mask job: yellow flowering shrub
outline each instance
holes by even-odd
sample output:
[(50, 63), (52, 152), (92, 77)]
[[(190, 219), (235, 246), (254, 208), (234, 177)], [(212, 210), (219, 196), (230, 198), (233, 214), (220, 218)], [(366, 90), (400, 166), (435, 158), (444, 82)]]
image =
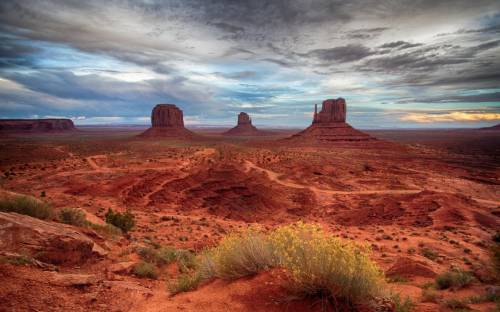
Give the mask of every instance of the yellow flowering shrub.
[[(289, 287), (293, 292), (308, 295), (322, 295), (339, 302), (354, 303), (377, 296), (383, 285), (384, 280), (382, 271), (369, 258), (369, 248), (345, 241), (327, 234), (318, 225), (299, 223), (280, 227), (266, 234), (254, 227), (240, 233), (232, 233), (221, 240), (218, 246), (208, 250), (198, 256), (196, 269), (197, 283), (215, 277), (226, 279), (233, 279), (254, 274), (270, 268), (283, 268), (288, 276)], [(196, 283), (189, 285), (194, 288)]]
[(376, 296), (380, 290), (384, 280), (382, 271), (369, 258), (369, 249), (351, 242), (343, 241), (324, 232), (318, 225), (306, 224), (300, 222), (291, 225), (279, 227), (270, 234), (269, 238), (280, 267), (286, 269), (290, 279), (290, 288), (296, 292), (308, 295), (326, 295), (332, 298), (346, 302), (358, 302), (364, 299)]

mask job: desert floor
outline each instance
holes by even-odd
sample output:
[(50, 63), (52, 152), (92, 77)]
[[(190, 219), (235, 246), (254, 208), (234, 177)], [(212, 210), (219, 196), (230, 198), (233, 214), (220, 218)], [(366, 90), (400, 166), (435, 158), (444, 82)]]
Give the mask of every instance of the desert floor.
[[(500, 227), (500, 132), (475, 130), (380, 130), (367, 132), (385, 142), (335, 144), (330, 146), (291, 146), (276, 140), (287, 136), (294, 131), (275, 130), (275, 135), (256, 138), (227, 138), (217, 135), (218, 129), (194, 129), (206, 138), (193, 141), (140, 140), (135, 137), (142, 130), (134, 128), (88, 128), (70, 134), (9, 136), (0, 138), (1, 191), (7, 194), (17, 193), (31, 195), (49, 202), (57, 209), (68, 207), (84, 209), (89, 221), (102, 224), (107, 209), (122, 211), (129, 209), (136, 215), (137, 225), (128, 237), (113, 239), (99, 238), (107, 251), (107, 255), (78, 266), (58, 266), (59, 273), (94, 274), (100, 281), (86, 287), (69, 287), (48, 283), (50, 271), (33, 266), (0, 265), (0, 311), (269, 311), (317, 309), (306, 302), (290, 303), (270, 272), (234, 281), (215, 280), (193, 291), (170, 296), (165, 285), (174, 268), (166, 266), (157, 280), (141, 279), (129, 274), (109, 274), (109, 267), (119, 263), (137, 261), (136, 247), (147, 242), (196, 251), (215, 244), (227, 233), (257, 223), (268, 229), (300, 220), (319, 223), (334, 235), (372, 245), (372, 259), (392, 277), (389, 288), (416, 303), (415, 311), (449, 311), (441, 302), (422, 302), (423, 285), (434, 281), (434, 275), (459, 267), (476, 273), (476, 282), (458, 291), (446, 290), (438, 291), (442, 300), (484, 295), (489, 284), (483, 276), (491, 262), (488, 248), (492, 236)], [(485, 312), (496, 307), (492, 302), (469, 303), (469, 308)]]

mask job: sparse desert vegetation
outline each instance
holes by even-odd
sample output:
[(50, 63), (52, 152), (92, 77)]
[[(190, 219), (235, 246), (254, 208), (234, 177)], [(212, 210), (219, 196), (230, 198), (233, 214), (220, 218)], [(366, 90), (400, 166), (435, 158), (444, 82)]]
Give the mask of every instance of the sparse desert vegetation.
[(0, 200), (0, 211), (7, 212), (13, 212), (29, 216), (40, 219), (52, 219), (55, 215), (53, 208), (47, 203), (41, 201), (29, 196), (15, 196)]
[(129, 211), (123, 212), (125, 213), (115, 212), (110, 208), (106, 214), (105, 213), (105, 217), (106, 223), (110, 224), (118, 228), (124, 232), (125, 233), (126, 233), (132, 229), (135, 225), (134, 215)]
[[(69, 240), (71, 244), (57, 244), (55, 250), (9, 248), (0, 252), (0, 272), (9, 285), (26, 289), (20, 281), (32, 280), (29, 293), (49, 292), (54, 296), (63, 289), (62, 306), (84, 305), (89, 310), (113, 306), (139, 311), (157, 304), (164, 309), (184, 308), (193, 312), (201, 305), (209, 311), (221, 310), (219, 304), (251, 310), (255, 307), (281, 311), (289, 307), (300, 311), (338, 309), (379, 309), (385, 311), (417, 311), (423, 307), (437, 309), (495, 309), (497, 300), (498, 241), (495, 199), (497, 185), (474, 180), (479, 175), (491, 182), (493, 169), (478, 171), (464, 154), (444, 154), (428, 147), (410, 148), (398, 146), (365, 148), (361, 154), (359, 148), (340, 146), (333, 149), (302, 148), (257, 142), (252, 148), (243, 141), (228, 139), (192, 143), (161, 141), (128, 141), (123, 134), (119, 142), (90, 136), (84, 140), (62, 139), (54, 143), (27, 141), (44, 149), (43, 158), (33, 163), (29, 158), (0, 166), (1, 172), (10, 172), (0, 186), (10, 193), (2, 197), (1, 210), (41, 217), (29, 222), (36, 230), (16, 224), (29, 234), (29, 246), (51, 246), (53, 242)], [(0, 286), (0, 294), (11, 303), (37, 302), (37, 296), (21, 301)], [(21, 149), (28, 143), (14, 141), (15, 149), (6, 148), (0, 157)], [(88, 286), (58, 286), (62, 279), (69, 285), (82, 283)], [(247, 304), (245, 295), (258, 303)], [(488, 167), (487, 155), (480, 161)]]
[(81, 210), (72, 208), (63, 208), (59, 213), (58, 217), (61, 222), (64, 223), (77, 226), (84, 226), (88, 223), (87, 222), (85, 215)]
[(474, 280), (473, 274), (470, 272), (468, 272), (458, 269), (446, 272), (440, 275), (436, 279), (436, 284), (438, 289), (446, 289), (451, 288), (458, 289), (466, 286), (473, 282)]

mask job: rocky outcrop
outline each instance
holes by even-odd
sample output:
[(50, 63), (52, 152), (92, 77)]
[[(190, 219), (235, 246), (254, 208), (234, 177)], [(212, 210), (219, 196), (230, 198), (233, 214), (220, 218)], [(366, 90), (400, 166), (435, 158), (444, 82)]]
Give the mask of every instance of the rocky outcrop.
[(188, 130), (184, 127), (183, 112), (175, 104), (157, 104), (152, 111), (151, 118), (152, 127), (150, 128), (140, 135), (142, 137), (160, 137), (183, 138), (189, 138), (194, 136), (194, 133)]
[(224, 135), (233, 136), (247, 136), (258, 135), (262, 134), (256, 127), (252, 125), (252, 123), (251, 119), (248, 114), (244, 112), (240, 112), (238, 116), (238, 121), (237, 126), (234, 127), (224, 133)]
[(76, 130), (72, 120), (68, 119), (0, 119), (0, 132), (27, 132), (31, 133), (44, 132), (54, 132), (67, 131)]
[(52, 285), (57, 286), (69, 287), (70, 286), (76, 287), (87, 286), (95, 284), (99, 281), (98, 277), (96, 275), (88, 274), (63, 274), (55, 272), (51, 272), (48, 278), (48, 282)]
[[(6, 213), (0, 212), (0, 250), (25, 254), (43, 262), (54, 264), (79, 264), (83, 263), (95, 255), (93, 251), (95, 242), (87, 236), (77, 231), (74, 227), (59, 223), (44, 221), (24, 215), (13, 213)], [(96, 246), (98, 250), (101, 246)]]
[(399, 257), (396, 261), (386, 272), (386, 276), (393, 277), (411, 277), (418, 276), (423, 277), (434, 278), (437, 274), (430, 265), (422, 261), (414, 260), (408, 257)]
[(355, 129), (346, 122), (346, 101), (342, 98), (330, 99), (323, 101), (322, 108), (320, 112), (317, 111), (317, 106), (316, 104), (313, 120), (311, 126), (287, 139), (284, 141), (299, 143), (317, 143), (321, 144), (338, 142), (357, 141), (367, 141), (376, 140), (367, 134)]

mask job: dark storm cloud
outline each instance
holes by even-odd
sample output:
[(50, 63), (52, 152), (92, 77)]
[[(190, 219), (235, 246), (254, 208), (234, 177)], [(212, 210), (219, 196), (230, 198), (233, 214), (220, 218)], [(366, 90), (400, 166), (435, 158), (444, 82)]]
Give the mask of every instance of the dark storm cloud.
[(318, 49), (310, 51), (302, 55), (306, 57), (313, 57), (323, 62), (332, 62), (343, 63), (357, 61), (367, 57), (375, 53), (369, 48), (359, 44), (349, 44), (351, 45), (342, 46), (326, 49)]
[(408, 75), (401, 80), (398, 80), (397, 85), (404, 84), (423, 87), (446, 87), (451, 89), (472, 88), (486, 88), (484, 89), (497, 88), (500, 84), (500, 65), (496, 64), (482, 70), (464, 71), (453, 75), (447, 75), (435, 77), (424, 75)]
[(396, 49), (401, 50), (416, 47), (423, 45), (419, 43), (411, 43), (404, 41), (394, 41), (396, 42), (392, 42), (386, 43), (380, 46), (380, 48), (386, 49)]
[(475, 47), (470, 48), (470, 49), (473, 54), (495, 48), (499, 46), (500, 46), (500, 40), (495, 40), (497, 41), (490, 41), (479, 45)]
[(408, 99), (397, 101), (400, 103), (413, 103), (417, 102), (430, 103), (451, 103), (455, 102), (476, 103), (483, 103), (500, 102), (500, 92), (493, 92), (491, 93), (478, 94), (470, 95), (452, 95), (448, 96), (428, 97), (424, 97)]
[(284, 67), (292, 67), (293, 65), (292, 63), (282, 59), (264, 58), (265, 59), (261, 59), (261, 61), (269, 62), (272, 63), (277, 64)]
[(222, 22), (212, 23), (210, 22), (207, 24), (212, 25), (222, 30), (223, 31), (235, 34), (238, 33), (242, 33), (245, 31), (244, 28), (232, 25), (227, 23)]
[(0, 36), (0, 39), (2, 43), (0, 46), (0, 67), (7, 68), (18, 66), (28, 66), (33, 65), (32, 55), (40, 51), (40, 49), (32, 46), (28, 45), (22, 41), (17, 39), (5, 37)]
[(238, 72), (226, 73), (216, 72), (212, 73), (217, 76), (220, 76), (226, 78), (238, 80), (239, 79), (246, 79), (256, 77), (258, 73), (254, 71), (242, 71)]
[(442, 36), (457, 35), (469, 34), (484, 33), (484, 34), (491, 33), (500, 33), (500, 24), (499, 24), (488, 27), (477, 29), (462, 29), (452, 33), (447, 33), (439, 34), (436, 36), (440, 37)]
[[(443, 69), (443, 66), (466, 64), (473, 66), (477, 60), (477, 54), (496, 48), (500, 46), (500, 40), (486, 42), (472, 47), (462, 47), (450, 44), (429, 46), (423, 46), (410, 52), (398, 51), (390, 55), (372, 58), (364, 62), (359, 68), (361, 70), (387, 72), (405, 72), (412, 76), (413, 71), (439, 71)], [(398, 47), (405, 47), (406, 42), (393, 42), (395, 43), (385, 44), (381, 46), (396, 48), (396, 50), (405, 50)]]
[(8, 79), (16, 82), (24, 86), (30, 90), (47, 94), (64, 99), (101, 100), (107, 100), (116, 99), (117, 95), (112, 95), (107, 91), (111, 89), (117, 91), (117, 85), (113, 85), (114, 81), (100, 77), (96, 75), (77, 76), (70, 72), (63, 71), (43, 72), (34, 74), (10, 73), (3, 75)]
[(388, 29), (387, 27), (375, 27), (377, 28), (360, 29), (349, 31), (345, 36), (346, 38), (353, 39), (368, 39), (373, 38), (378, 36), (384, 31)]

